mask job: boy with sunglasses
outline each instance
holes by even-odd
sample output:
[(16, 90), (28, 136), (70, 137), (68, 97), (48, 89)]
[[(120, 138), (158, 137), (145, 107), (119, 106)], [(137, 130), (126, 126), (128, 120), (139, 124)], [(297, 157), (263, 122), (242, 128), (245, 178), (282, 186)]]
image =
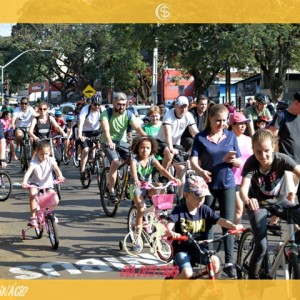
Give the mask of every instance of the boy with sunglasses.
[(17, 147), (16, 152), (17, 155), (21, 154), (19, 148), (20, 142), (24, 137), (24, 133), (29, 127), (33, 118), (39, 114), (35, 112), (34, 108), (29, 105), (29, 101), (26, 97), (22, 97), (20, 102), (20, 106), (15, 109), (13, 114), (12, 119), (11, 125), (15, 132), (15, 139)]

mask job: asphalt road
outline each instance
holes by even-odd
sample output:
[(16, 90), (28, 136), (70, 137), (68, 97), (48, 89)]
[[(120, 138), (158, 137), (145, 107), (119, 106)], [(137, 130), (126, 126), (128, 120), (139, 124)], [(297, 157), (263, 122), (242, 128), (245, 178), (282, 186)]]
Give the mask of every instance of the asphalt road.
[(62, 165), (61, 169), (67, 180), (62, 187), (62, 199), (55, 211), (57, 217), (60, 240), (59, 248), (53, 251), (47, 233), (42, 238), (37, 240), (34, 229), (26, 230), (26, 239), (22, 240), (22, 229), (28, 229), (27, 222), (29, 215), (28, 192), (20, 187), (23, 174), (20, 170), (20, 165), (17, 160), (8, 165), (7, 170), (12, 179), (13, 185), (12, 196), (6, 201), (1, 203), (0, 222), (0, 259), (1, 263), (0, 278), (11, 279), (47, 279), (51, 278), (66, 279), (102, 279), (107, 278), (111, 279), (124, 278), (122, 271), (124, 267), (130, 265), (143, 266), (154, 265), (158, 267), (165, 265), (150, 253), (144, 252), (138, 257), (130, 257), (123, 251), (119, 251), (119, 241), (123, 239), (126, 233), (126, 223), (127, 215), (130, 205), (130, 201), (124, 201), (119, 208), (116, 217), (112, 218), (106, 217), (102, 210), (100, 201), (98, 188), (95, 175), (89, 189), (82, 189), (79, 179), (79, 170), (71, 164), (66, 166)]
[[(15, 161), (8, 165), (7, 170), (12, 179), (13, 185), (12, 196), (7, 201), (0, 203), (1, 208), (0, 217), (0, 278), (7, 279), (109, 279), (127, 279), (132, 278), (137, 279), (141, 278), (146, 279), (162, 279), (164, 275), (164, 270), (172, 268), (171, 264), (167, 265), (159, 260), (146, 249), (137, 257), (128, 256), (125, 251), (119, 251), (119, 241), (123, 239), (126, 233), (126, 223), (127, 215), (130, 205), (130, 201), (122, 201), (116, 216), (112, 218), (106, 217), (102, 209), (95, 175), (89, 189), (82, 189), (79, 179), (79, 171), (73, 164), (60, 166), (62, 171), (67, 180), (62, 187), (62, 199), (55, 211), (57, 217), (60, 240), (59, 247), (56, 251), (52, 249), (47, 233), (40, 239), (37, 239), (34, 229), (26, 230), (26, 239), (22, 240), (22, 229), (28, 229), (27, 222), (29, 215), (28, 192), (20, 187), (23, 174), (20, 170), (19, 161)], [(152, 266), (156, 271), (153, 276), (143, 277), (138, 270)], [(135, 265), (135, 272), (125, 276), (124, 269), (131, 265)], [(222, 249), (219, 254), (222, 260), (224, 256)], [(220, 233), (220, 226), (215, 232)], [(245, 219), (245, 227), (249, 223)]]

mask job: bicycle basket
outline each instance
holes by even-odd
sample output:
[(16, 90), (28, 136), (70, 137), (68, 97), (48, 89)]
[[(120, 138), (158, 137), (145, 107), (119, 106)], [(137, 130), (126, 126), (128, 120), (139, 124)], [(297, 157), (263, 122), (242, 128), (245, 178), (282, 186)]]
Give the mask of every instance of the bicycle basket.
[(46, 208), (55, 207), (57, 204), (55, 200), (55, 195), (54, 193), (50, 193), (46, 192), (47, 193), (43, 193), (37, 196), (39, 201), (39, 204), (41, 208)]
[(157, 194), (152, 196), (152, 201), (155, 207), (162, 210), (170, 209), (173, 207), (174, 195), (175, 194)]

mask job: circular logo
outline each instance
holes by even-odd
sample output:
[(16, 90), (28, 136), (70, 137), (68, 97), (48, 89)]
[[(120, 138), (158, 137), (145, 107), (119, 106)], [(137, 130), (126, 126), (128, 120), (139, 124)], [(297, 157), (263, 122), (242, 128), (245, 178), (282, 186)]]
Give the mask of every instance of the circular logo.
[(163, 3), (163, 4), (158, 5), (155, 10), (155, 14), (157, 18), (164, 21), (168, 19), (170, 16), (171, 15), (169, 6), (168, 5)]

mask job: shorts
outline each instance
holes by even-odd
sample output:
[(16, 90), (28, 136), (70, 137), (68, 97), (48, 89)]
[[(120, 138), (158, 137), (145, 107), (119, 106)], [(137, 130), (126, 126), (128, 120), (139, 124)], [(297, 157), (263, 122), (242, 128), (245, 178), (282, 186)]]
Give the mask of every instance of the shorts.
[[(195, 254), (193, 254), (186, 252), (179, 252), (174, 255), (173, 260), (175, 264), (175, 265), (179, 267), (179, 272), (181, 272), (184, 268), (188, 268), (192, 269), (195, 263), (199, 263), (203, 265), (206, 265), (208, 262), (208, 257), (205, 255), (201, 255), (200, 258), (195, 256)], [(204, 251), (207, 250), (202, 248), (203, 252)]]
[(145, 197), (147, 195), (147, 191), (146, 189), (142, 189), (139, 187), (134, 186), (134, 184), (130, 184), (130, 199), (133, 200), (134, 196), (141, 196)]
[(109, 148), (104, 145), (102, 145), (102, 149), (104, 149), (105, 156), (106, 156), (110, 163), (114, 160), (119, 160), (120, 156), (124, 162), (125, 161), (130, 157), (130, 152), (129, 148), (130, 146), (128, 143), (124, 142), (114, 142), (116, 145), (117, 150), (113, 150)]
[[(157, 139), (158, 145), (158, 149), (157, 154), (162, 157), (163, 157), (164, 150), (168, 147), (166, 143), (161, 141)], [(186, 161), (185, 160), (183, 156), (179, 155), (173, 157), (174, 162), (182, 163)], [(173, 145), (174, 148), (179, 150), (180, 151), (185, 151), (184, 147), (180, 145)]]

